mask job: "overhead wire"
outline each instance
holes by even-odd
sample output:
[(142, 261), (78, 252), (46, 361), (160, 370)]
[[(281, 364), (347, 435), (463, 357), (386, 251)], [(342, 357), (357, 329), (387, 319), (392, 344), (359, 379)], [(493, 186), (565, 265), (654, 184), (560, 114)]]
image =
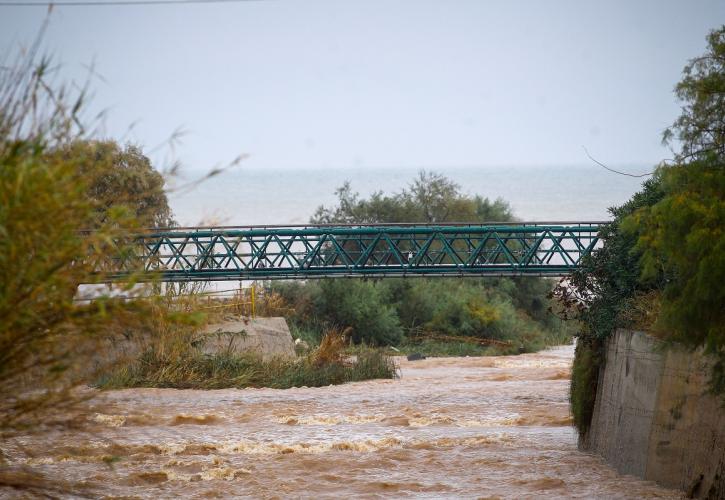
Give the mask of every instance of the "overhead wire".
[(586, 148), (586, 147), (582, 146), (583, 149), (588, 158), (596, 164), (609, 171), (621, 175), (636, 178), (640, 178), (648, 176), (654, 175), (654, 171), (641, 174), (634, 174), (626, 172), (619, 171), (609, 167), (601, 162), (592, 157)]
[(265, 1), (263, 0), (111, 0), (107, 1), (99, 0), (92, 0), (88, 1), (78, 0), (60, 0), (58, 1), (0, 1), (0, 7), (46, 7), (50, 8), (64, 6), (75, 7), (90, 6), (94, 7), (113, 6), (161, 5), (198, 4), (243, 3)]

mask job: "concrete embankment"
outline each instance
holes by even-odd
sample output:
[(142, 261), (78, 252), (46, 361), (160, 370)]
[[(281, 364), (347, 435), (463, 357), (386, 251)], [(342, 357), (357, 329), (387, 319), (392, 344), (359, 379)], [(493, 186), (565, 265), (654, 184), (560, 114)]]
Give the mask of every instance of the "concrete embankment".
[(600, 372), (595, 406), (590, 432), (580, 440), (582, 448), (601, 455), (620, 472), (653, 480), (664, 486), (681, 489), (692, 497), (725, 499), (725, 410), (723, 399), (706, 392), (712, 361), (701, 353), (670, 346), (644, 333), (619, 330), (608, 342), (606, 350), (606, 363)]
[[(237, 353), (246, 352), (256, 353), (265, 359), (278, 357), (295, 358), (295, 345), (285, 318), (279, 317), (253, 318), (230, 315), (220, 322), (208, 325), (195, 336), (195, 344), (201, 345), (202, 353), (211, 354), (229, 349)], [(110, 364), (121, 361), (130, 362), (138, 357), (144, 349), (151, 345), (153, 338), (143, 335), (136, 337), (114, 339), (102, 350), (103, 354), (97, 356), (92, 369), (96, 370)]]
[(232, 316), (217, 324), (208, 325), (204, 330), (201, 337), (204, 341), (203, 350), (208, 353), (218, 352), (225, 349), (231, 349), (237, 352), (254, 352), (267, 359), (275, 357), (286, 357), (291, 358), (295, 357), (295, 347), (290, 331), (285, 319), (281, 317), (251, 318)]

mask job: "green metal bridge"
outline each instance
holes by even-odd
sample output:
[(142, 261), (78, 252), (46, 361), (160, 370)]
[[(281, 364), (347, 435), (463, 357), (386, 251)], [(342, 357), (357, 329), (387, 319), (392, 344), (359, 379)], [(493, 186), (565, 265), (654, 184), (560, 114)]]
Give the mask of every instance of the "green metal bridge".
[(179, 228), (149, 231), (133, 237), (106, 268), (103, 279), (107, 281), (123, 280), (142, 272), (140, 279), (157, 279), (168, 282), (273, 279), (307, 279), (333, 277), (492, 276), (565, 276), (580, 265), (581, 259), (597, 247), (600, 222), (555, 222), (545, 223), (441, 224), (437, 225), (403, 224), (281, 226)]

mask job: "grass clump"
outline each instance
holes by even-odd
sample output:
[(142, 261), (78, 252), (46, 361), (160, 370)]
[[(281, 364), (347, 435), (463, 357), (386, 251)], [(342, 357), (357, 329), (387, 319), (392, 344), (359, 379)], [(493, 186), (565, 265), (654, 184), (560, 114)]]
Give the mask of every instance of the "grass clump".
[(198, 345), (188, 344), (184, 351), (165, 352), (156, 345), (148, 347), (137, 359), (101, 378), (96, 385), (103, 389), (115, 389), (135, 387), (147, 387), (189, 389), (210, 389), (255, 387), (286, 388), (306, 386), (317, 387), (380, 378), (391, 379), (397, 377), (397, 368), (391, 358), (381, 350), (369, 348), (361, 351), (353, 358), (346, 356), (344, 350), (346, 344), (343, 333), (333, 331), (326, 334), (318, 347), (305, 356), (294, 359), (280, 357), (267, 359), (255, 353), (246, 352), (240, 353), (230, 349), (211, 354), (204, 354)]

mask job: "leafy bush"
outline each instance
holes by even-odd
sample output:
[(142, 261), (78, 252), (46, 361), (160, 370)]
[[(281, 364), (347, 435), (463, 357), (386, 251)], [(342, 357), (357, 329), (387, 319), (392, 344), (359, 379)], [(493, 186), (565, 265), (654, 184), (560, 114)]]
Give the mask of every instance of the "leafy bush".
[(669, 143), (676, 138), (681, 150), (676, 154), (677, 163), (686, 163), (691, 160), (702, 160), (713, 156), (722, 159), (725, 155), (725, 107), (722, 102), (725, 91), (725, 25), (708, 33), (706, 51), (702, 56), (692, 59), (683, 70), (683, 78), (675, 87), (676, 95), (682, 103), (682, 112), (672, 125), (663, 133), (663, 142)]
[(317, 308), (328, 320), (332, 324), (342, 327), (351, 327), (351, 339), (356, 343), (364, 342), (374, 345), (393, 345), (398, 343), (402, 336), (402, 330), (397, 316), (394, 309), (389, 305), (384, 287), (375, 286), (372, 282), (360, 280), (343, 280), (335, 279), (321, 282), (316, 304)]
[[(48, 62), (42, 61), (36, 65), (33, 52), (14, 67), (0, 74), (0, 431), (31, 423), (27, 420), (42, 409), (61, 404), (65, 399), (67, 389), (78, 374), (71, 374), (74, 354), (87, 349), (86, 343), (94, 338), (94, 329), (104, 318), (103, 311), (96, 307), (74, 307), (73, 298), (77, 285), (89, 277), (93, 263), (86, 258), (108, 236), (108, 228), (101, 228), (98, 234), (85, 239), (78, 231), (91, 225), (93, 206), (85, 195), (86, 185), (73, 162), (53, 158), (49, 152), (80, 134), (75, 126), (74, 111), (82, 102), (82, 96), (77, 96), (75, 103), (66, 102), (65, 91), (46, 86)], [(42, 395), (28, 396), (28, 387), (48, 389)], [(110, 208), (109, 216), (122, 221), (123, 214)]]
[(624, 312), (629, 311), (631, 302), (638, 296), (659, 288), (660, 281), (644, 283), (640, 281), (639, 261), (642, 253), (635, 248), (639, 235), (638, 230), (623, 231), (621, 226), (628, 217), (645, 207), (650, 207), (663, 198), (662, 188), (657, 178), (643, 182), (642, 190), (621, 206), (609, 209), (614, 219), (600, 228), (600, 236), (605, 242), (603, 246), (584, 259), (580, 268), (576, 270), (553, 293), (564, 306), (564, 310), (582, 323), (583, 328), (579, 338), (590, 338), (600, 340), (608, 337), (618, 328), (630, 327), (631, 323)]
[(509, 290), (516, 287), (510, 280), (391, 279), (377, 281), (345, 280), (301, 283), (278, 283), (272, 286), (290, 305), (287, 316), (294, 338), (300, 338), (313, 345), (319, 343), (321, 331), (331, 326), (351, 327), (353, 342), (371, 345), (406, 345), (418, 333), (498, 340), (508, 344), (511, 352), (538, 350), (548, 345), (565, 343), (571, 338), (572, 326), (558, 319), (535, 320), (524, 308), (516, 306)]
[[(317, 337), (309, 332), (331, 325), (351, 327), (353, 342), (375, 345), (396, 345), (403, 341), (406, 332), (423, 329), (443, 334), (506, 340), (527, 350), (539, 349), (550, 342), (564, 342), (570, 337), (568, 328), (549, 310), (551, 303), (547, 295), (553, 285), (550, 280), (526, 277), (518, 279), (457, 279), (435, 278), (327, 281), (322, 283), (290, 284), (275, 284), (274, 289), (294, 310), (288, 317), (296, 330), (308, 340)], [(464, 195), (457, 184), (439, 174), (421, 172), (406, 189), (394, 194), (374, 193), (367, 199), (361, 199), (347, 183), (338, 190), (338, 204), (332, 208), (320, 207), (311, 220), (315, 223), (457, 222), (474, 223), (514, 220), (510, 208), (505, 201)]]
[(666, 338), (694, 347), (705, 346), (705, 351), (717, 357), (711, 387), (717, 392), (725, 392), (725, 286), (725, 159), (711, 155), (705, 159), (693, 161), (685, 165), (664, 166), (657, 170), (657, 179), (665, 194), (661, 200), (652, 206), (643, 207), (624, 221), (623, 228), (629, 235), (637, 235), (636, 250), (640, 256), (640, 283), (651, 284), (662, 290), (659, 311), (653, 328)]
[(643, 183), (643, 189), (621, 206), (609, 209), (613, 217), (613, 221), (602, 226), (599, 233), (605, 244), (582, 261), (582, 265), (555, 289), (553, 294), (562, 305), (565, 318), (578, 320), (580, 327), (570, 390), (570, 401), (575, 424), (583, 435), (588, 430), (594, 406), (599, 368), (604, 356), (604, 341), (618, 328), (642, 327), (642, 322), (633, 313), (633, 305), (641, 298), (660, 288), (662, 278), (644, 284), (640, 279), (639, 264), (641, 253), (636, 247), (640, 229), (622, 230), (623, 223), (639, 210), (653, 205), (663, 198), (661, 183), (656, 178)]

